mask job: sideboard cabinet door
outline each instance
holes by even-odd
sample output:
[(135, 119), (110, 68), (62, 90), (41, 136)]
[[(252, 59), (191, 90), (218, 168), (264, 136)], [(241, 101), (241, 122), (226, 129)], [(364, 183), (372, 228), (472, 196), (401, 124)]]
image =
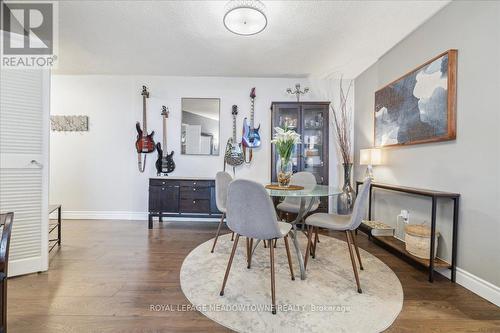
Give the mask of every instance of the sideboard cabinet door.
[(150, 186), (149, 191), (149, 212), (162, 212), (175, 213), (179, 212), (179, 187), (171, 185), (166, 185), (162, 186)]
[(164, 190), (162, 189), (165, 193), (161, 195), (161, 211), (166, 212), (179, 212), (179, 186), (167, 186)]

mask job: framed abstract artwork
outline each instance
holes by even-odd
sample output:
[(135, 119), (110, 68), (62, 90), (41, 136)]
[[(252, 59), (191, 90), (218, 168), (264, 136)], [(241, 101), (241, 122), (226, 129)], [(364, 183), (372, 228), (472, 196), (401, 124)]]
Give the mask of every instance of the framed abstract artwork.
[(456, 138), (456, 86), (457, 50), (449, 50), (439, 55), (375, 92), (374, 129), (374, 145), (378, 147), (397, 146), (452, 140)]

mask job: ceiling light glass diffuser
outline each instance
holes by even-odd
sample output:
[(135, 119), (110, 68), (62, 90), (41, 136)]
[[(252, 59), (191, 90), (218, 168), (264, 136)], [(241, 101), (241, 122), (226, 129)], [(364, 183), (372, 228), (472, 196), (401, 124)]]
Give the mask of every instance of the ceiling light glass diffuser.
[(265, 14), (265, 6), (260, 0), (230, 0), (226, 6), (226, 12), (223, 19), (224, 24), (227, 29), (233, 33), (240, 35), (253, 35), (261, 32), (267, 27), (267, 18)]

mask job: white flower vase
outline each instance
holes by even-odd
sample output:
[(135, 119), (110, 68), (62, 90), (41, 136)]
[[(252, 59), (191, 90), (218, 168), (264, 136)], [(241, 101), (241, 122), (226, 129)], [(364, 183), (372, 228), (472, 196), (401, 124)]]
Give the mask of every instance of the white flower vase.
[(291, 177), (293, 173), (293, 165), (291, 161), (291, 159), (286, 160), (281, 158), (279, 158), (276, 166), (277, 170), (276, 170), (278, 182), (279, 187), (288, 188), (290, 184)]

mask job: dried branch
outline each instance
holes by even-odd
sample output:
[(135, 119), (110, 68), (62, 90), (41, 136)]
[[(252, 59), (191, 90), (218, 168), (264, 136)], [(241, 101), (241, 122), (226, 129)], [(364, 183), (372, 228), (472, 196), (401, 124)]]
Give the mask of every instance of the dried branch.
[(351, 128), (352, 122), (351, 113), (347, 105), (347, 101), (352, 85), (352, 81), (350, 81), (347, 91), (347, 93), (344, 92), (342, 78), (340, 81), (340, 104), (339, 109), (335, 109), (332, 105), (330, 105), (333, 115), (333, 120), (335, 132), (337, 139), (337, 143), (344, 162), (346, 164), (352, 163), (351, 153)]

